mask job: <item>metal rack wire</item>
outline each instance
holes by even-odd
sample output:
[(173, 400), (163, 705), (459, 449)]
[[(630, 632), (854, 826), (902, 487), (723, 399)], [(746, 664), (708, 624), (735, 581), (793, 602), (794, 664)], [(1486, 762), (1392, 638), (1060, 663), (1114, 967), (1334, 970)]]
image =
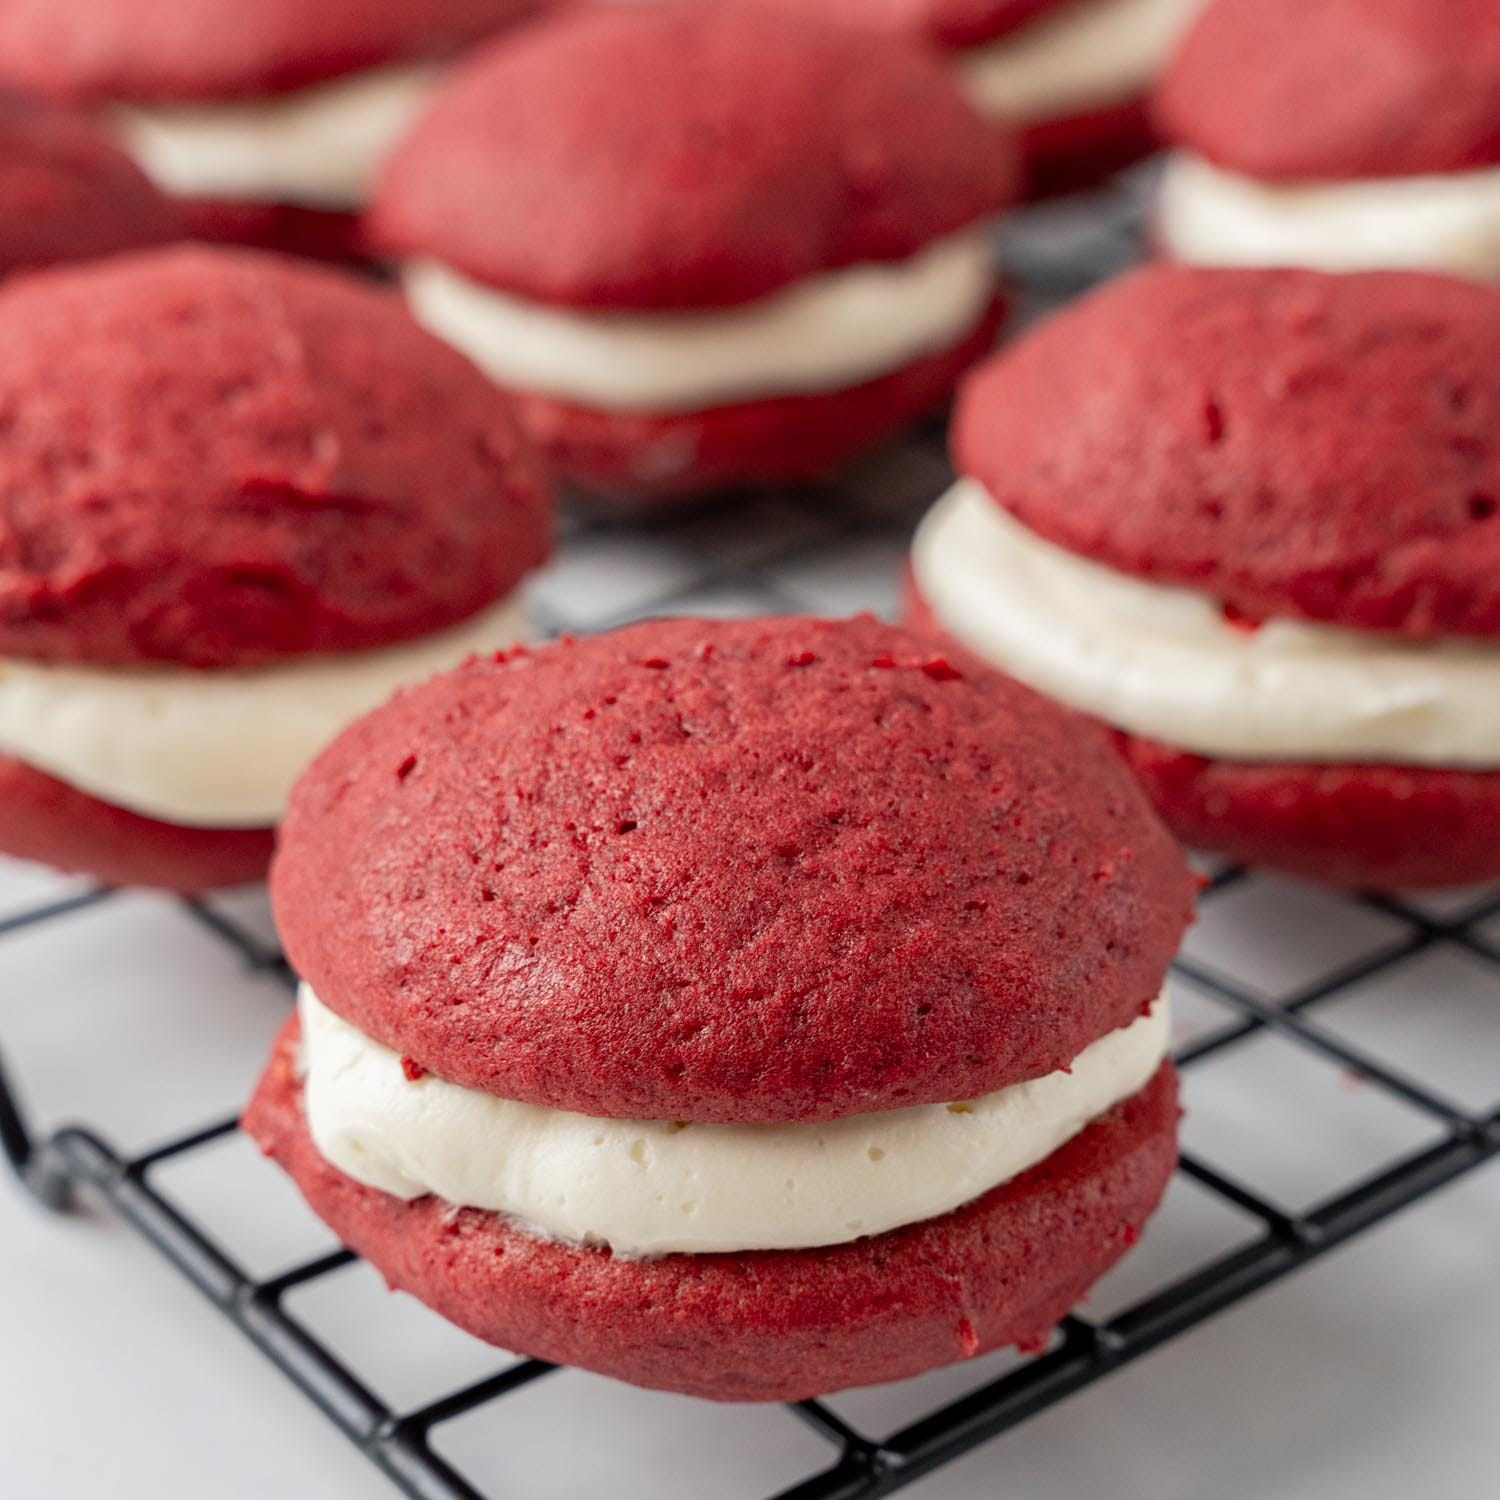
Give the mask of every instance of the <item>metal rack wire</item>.
[[(1268, 1188), (1190, 1150), (1180, 1174), (1255, 1226), (1231, 1249), (1206, 1255), (1108, 1317), (1069, 1316), (1046, 1351), (892, 1430), (867, 1431), (819, 1400), (785, 1409), (826, 1442), (826, 1458), (775, 1500), (861, 1500), (890, 1495), (1291, 1273), (1500, 1154), (1500, 1111), (1466, 1108), (1430, 1079), (1393, 1068), (1380, 1053), (1321, 1020), (1319, 1012), (1429, 954), (1458, 953), (1492, 977), (1500, 1004), (1499, 891), (1475, 896), (1459, 909), (1376, 897), (1348, 898), (1353, 906), (1381, 918), (1382, 939), (1308, 982), (1270, 988), (1193, 955), (1179, 961), (1178, 974), (1219, 1018), (1177, 1052), (1186, 1074), (1271, 1036), (1342, 1071), (1431, 1124), (1419, 1148), (1344, 1180), (1308, 1208), (1290, 1209)], [(420, 1500), (496, 1500), (437, 1449), (444, 1424), (493, 1405), (552, 1373), (552, 1366), (530, 1359), (504, 1363), (486, 1378), (408, 1408), (380, 1399), (367, 1372), (314, 1334), (288, 1305), (294, 1293), (336, 1275), (355, 1261), (347, 1250), (320, 1254), (262, 1279), (246, 1273), (236, 1246), (206, 1228), (164, 1180), (164, 1170), (211, 1150), (237, 1130), (233, 1115), (136, 1155), (119, 1150), (97, 1130), (79, 1126), (34, 1133), (0, 1063), (0, 1143), (21, 1181), (46, 1207), (63, 1211), (80, 1191), (96, 1195), (131, 1225), (306, 1394), (402, 1493)], [(643, 527), (576, 515), (569, 521), (570, 561), (537, 592), (537, 612), (547, 629), (597, 629), (648, 613), (889, 604), (909, 523), (944, 478), (940, 435), (933, 429), (835, 489), (766, 499), (775, 517), (745, 507), (734, 516), (676, 518)], [(1130, 205), (1124, 200), (1015, 246), (1031, 300), (1044, 306), (1126, 261), (1132, 253)], [(233, 951), (243, 966), (292, 986), (292, 977), (275, 946), (216, 904), (187, 902), (184, 916)], [(60, 931), (80, 910), (119, 899), (108, 890), (80, 893), (0, 920), (0, 964), (6, 937)], [(858, 598), (829, 583), (825, 563), (864, 548), (869, 589)], [(1252, 890), (1255, 877), (1219, 872), (1204, 894), (1205, 914)], [(651, 559), (640, 587), (617, 587), (636, 557)]]

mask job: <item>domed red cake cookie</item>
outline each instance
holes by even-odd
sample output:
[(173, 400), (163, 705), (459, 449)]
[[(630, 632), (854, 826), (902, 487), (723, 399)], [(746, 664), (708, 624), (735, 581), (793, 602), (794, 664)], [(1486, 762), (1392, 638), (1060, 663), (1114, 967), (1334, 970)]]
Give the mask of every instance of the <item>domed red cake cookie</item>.
[[(901, 43), (802, 18), (773, 28), (747, 7), (685, 4), (574, 9), (497, 42), (460, 69), (389, 165), (370, 216), (374, 240), (407, 263), (409, 296), (423, 321), (461, 346), (538, 415), (538, 435), (566, 474), (644, 499), (785, 472), (807, 442), (812, 414), (832, 432), (815, 443), (832, 461), (901, 427), (915, 407), (941, 401), (954, 369), (988, 333), (997, 293), (984, 222), (1015, 195), (1015, 144), (968, 107), (936, 60)], [(601, 449), (616, 456), (574, 468), (575, 454)]]
[(384, 64), (444, 56), (481, 40), (520, 15), (539, 8), (539, 0), (425, 0), (415, 6), (402, 0), (322, 0), (314, 6), (294, 0), (238, 0), (231, 18), (217, 0), (73, 0), (61, 9), (47, 0), (8, 0), (0, 14), (0, 75), (39, 92), (92, 104), (131, 100), (171, 103), (274, 95)]
[(0, 405), (7, 431), (0, 453), (0, 755), (25, 764), (0, 781), (0, 849), (91, 871), (101, 878), (197, 887), (263, 870), (281, 801), (300, 764), (350, 719), (397, 687), (475, 651), (512, 643), (521, 629), (515, 589), (548, 550), (549, 499), (503, 400), (473, 367), (414, 325), (390, 294), (291, 260), (183, 246), (18, 278), (0, 290)]
[[(272, 893), (288, 956), (323, 1001), (363, 1031), (457, 1084), (577, 1113), (719, 1122), (803, 1121), (984, 1093), (1065, 1066), (1092, 1038), (1130, 1022), (1155, 996), (1189, 908), (1191, 885), (1176, 853), (1098, 739), (1042, 700), (984, 672), (968, 680), (915, 639), (869, 620), (837, 624), (793, 620), (652, 622), (594, 640), (470, 666), (409, 691), (347, 732), (302, 779), (289, 809)], [(947, 767), (942, 798), (926, 794), (937, 764)], [(687, 913), (673, 912), (685, 881), (693, 893)], [(754, 1028), (738, 1018), (750, 998), (758, 1003)], [(671, 1004), (663, 1014), (662, 974), (671, 971)], [(931, 998), (912, 1005), (913, 975)]]
[[(1252, 619), (1292, 615), (1352, 629), (1393, 631), (1415, 638), (1500, 635), (1500, 526), (1489, 526), (1500, 491), (1500, 375), (1500, 295), (1491, 289), (1444, 277), (1399, 273), (1336, 277), (1305, 271), (1247, 272), (1148, 266), (1050, 319), (1008, 354), (974, 374), (954, 427), (955, 462), (1030, 529), (1064, 548), (1135, 576), (1202, 589)], [(1112, 371), (1077, 401), (1079, 371)]]
[(631, 1259), (540, 1238), (494, 1214), (453, 1208), (431, 1195), (409, 1203), (358, 1183), (329, 1164), (311, 1139), (301, 1105), (296, 1022), (289, 1023), (244, 1120), (244, 1127), (293, 1177), (309, 1203), (343, 1241), (379, 1269), (393, 1288), (407, 1291), (462, 1328), (489, 1342), (640, 1385), (721, 1401), (788, 1401), (907, 1377), (1007, 1346), (1035, 1347), (1136, 1240), (1160, 1199), (1176, 1160), (1177, 1084), (1170, 1064), (1164, 1064), (1146, 1088), (1091, 1124), (1041, 1165), (944, 1217), (828, 1248)]
[[(1312, 7), (1290, 0), (1212, 0), (1162, 78), (1154, 109), (1168, 138), (1225, 167), (1268, 181), (1325, 180), (1437, 173), (1500, 164), (1500, 10), (1489, 0), (1326, 0)], [(1356, 51), (1362, 66), (1348, 66)]]
[(64, 110), (0, 90), (0, 277), (23, 270), (145, 247), (177, 238), (182, 227), (172, 206), (150, 184), (136, 167), (86, 119)]
[(1286, 0), (1213, 0), (1162, 80), (1153, 110), (1163, 136), (1180, 148), (1164, 179), (1156, 227), (1165, 249), (1179, 259), (1203, 263), (1308, 265), (1322, 269), (1425, 268), (1490, 279), (1500, 278), (1500, 13), (1491, 0), (1337, 0), (1304, 8)]
[(0, 291), (6, 358), (0, 365), (0, 407), (10, 418), (0, 463), (0, 656), (113, 665), (168, 662), (200, 669), (238, 668), (313, 652), (360, 651), (454, 626), (510, 591), (546, 554), (548, 499), (495, 391), (467, 362), (414, 325), (391, 295), (330, 272), (258, 255), (184, 247), (20, 281)]
[(48, 864), (64, 872), (85, 874), (106, 885), (148, 886), (188, 894), (255, 882), (266, 874), (275, 840), (271, 829), (220, 829), (175, 825), (143, 817), (86, 794), (11, 757), (0, 754), (0, 847), (7, 856)]
[(783, 13), (813, 14), (864, 30), (921, 40), (948, 53), (961, 82), (981, 111), (1019, 126), (1031, 195), (1035, 197), (1085, 188), (1147, 154), (1155, 144), (1145, 101), (1157, 70), (1204, 0), (753, 0), (757, 5)]
[(59, 8), (48, 0), (8, 0), (0, 9), (0, 81), (65, 101), (102, 109), (122, 141), (166, 190), (183, 199), (191, 232), (216, 240), (333, 258), (362, 252), (357, 217), (367, 182), (388, 150), (423, 105), (432, 65), (540, 8), (545, 0), (426, 0), (419, 6), (395, 0), (238, 0), (228, 13), (219, 0), (83, 0)]
[[(402, 694), (345, 733), (309, 770), (296, 792), (273, 873), (273, 905), (304, 998), (252, 1102), (245, 1125), (335, 1229), (396, 1284), (484, 1339), (645, 1384), (718, 1399), (780, 1400), (908, 1374), (1011, 1342), (1034, 1343), (1137, 1236), (1175, 1162), (1176, 1089), (1158, 993), (1191, 908), (1194, 879), (1102, 734), (974, 662), (957, 667), (909, 634), (876, 621), (667, 621), (471, 664)], [(978, 1159), (982, 1177), (950, 1189), (940, 1181)], [(576, 1234), (553, 1220), (593, 1196)], [(1031, 1135), (1027, 1153), (995, 1166), (997, 1150)], [(670, 1162), (677, 1149), (699, 1154), (685, 1177)]]
[[(1109, 724), (1168, 822), (1187, 842), (1333, 883), (1387, 887), (1456, 884), (1500, 876), (1500, 758), (1491, 721), (1500, 698), (1500, 367), (1500, 292), (1421, 273), (1325, 276), (1307, 271), (1212, 271), (1163, 266), (1134, 273), (1049, 321), (970, 379), (955, 425), (956, 462), (969, 479), (940, 504), (918, 534), (909, 618)], [(1088, 371), (1108, 368), (1112, 379), (1070, 405)]]

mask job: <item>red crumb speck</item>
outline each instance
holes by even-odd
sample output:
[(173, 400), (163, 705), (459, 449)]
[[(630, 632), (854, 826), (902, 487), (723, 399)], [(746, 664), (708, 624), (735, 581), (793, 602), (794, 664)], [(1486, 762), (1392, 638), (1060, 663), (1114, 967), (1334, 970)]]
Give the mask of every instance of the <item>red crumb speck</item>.
[(875, 669), (886, 670), (894, 669), (896, 665), (895, 657), (886, 652), (874, 658), (871, 663), (871, 667)]
[(936, 657), (922, 665), (921, 671), (930, 679), (937, 682), (963, 681), (963, 674), (944, 657)]
[(597, 710), (593, 706), (584, 711), (582, 716), (584, 720), (591, 720), (597, 717)]
[(978, 1351), (980, 1342), (972, 1321), (966, 1317), (959, 1321), (956, 1330), (962, 1358), (972, 1358)]
[(712, 659), (717, 651), (714, 642), (702, 642), (697, 649), (697, 656), (698, 660), (706, 662)]
[(414, 1059), (404, 1055), (401, 1059), (401, 1067), (404, 1075), (409, 1082), (415, 1083), (427, 1076), (428, 1070)]
[(787, 662), (788, 667), (803, 667), (811, 665), (817, 662), (818, 658), (813, 652), (805, 650), (788, 655)]
[(1133, 1247), (1139, 1243), (1140, 1237), (1140, 1231), (1135, 1225), (1125, 1225), (1121, 1237), (1123, 1243), (1128, 1247)]
[(653, 656), (645, 659), (642, 664), (647, 668), (655, 670), (663, 670), (669, 668), (669, 662), (666, 658), (658, 656)]
[(397, 767), (396, 774), (398, 781), (404, 781), (416, 767), (418, 762), (416, 754), (408, 754)]
[(577, 636), (572, 632), (562, 632), (558, 638), (558, 643), (563, 646), (572, 646), (576, 644)]
[(1233, 604), (1226, 602), (1221, 605), (1222, 617), (1229, 626), (1244, 633), (1253, 634), (1261, 629), (1265, 621), (1248, 614)]
[(625, 819), (619, 821), (616, 826), (616, 834), (625, 834), (636, 831), (639, 825), (636, 820)]

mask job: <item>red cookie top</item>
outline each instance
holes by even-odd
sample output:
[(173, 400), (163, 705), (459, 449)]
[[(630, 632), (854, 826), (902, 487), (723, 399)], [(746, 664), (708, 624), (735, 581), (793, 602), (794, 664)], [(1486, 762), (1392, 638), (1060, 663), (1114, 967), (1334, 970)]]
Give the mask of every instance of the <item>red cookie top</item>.
[(1227, 168), (1262, 179), (1314, 179), (1425, 174), (1500, 163), (1500, 5), (1491, 0), (1215, 0), (1195, 25), (1160, 85), (1155, 111), (1162, 134)]
[(0, 79), (56, 97), (85, 102), (120, 100), (147, 102), (207, 100), (274, 94), (374, 66), (441, 56), (482, 39), (510, 20), (537, 9), (543, 0), (325, 0), (34, 0), (4, 0), (0, 7)]
[(1084, 722), (976, 663), (957, 670), (914, 635), (864, 619), (836, 622), (795, 619), (657, 622), (461, 669), (405, 693), (352, 728), (319, 759), (294, 792), (273, 875), (273, 903), (290, 959), (331, 1009), (439, 1076), (494, 1094), (597, 1116), (750, 1122), (805, 1121), (974, 1096), (1066, 1066), (1093, 1040), (1135, 1019), (1156, 995), (1190, 912), (1193, 879), (1122, 764)]
[(954, 438), (956, 461), (1024, 524), (1061, 546), (1132, 575), (1206, 591), (1249, 618), (1288, 616), (1415, 637), (1500, 635), (1500, 290), (1446, 277), (1402, 272), (1333, 276), (1301, 270), (1216, 270), (1156, 265), (1125, 276), (1049, 320), (972, 376), (961, 397)]
[(956, 49), (981, 44), (1012, 32), (1047, 12), (1078, 4), (1080, 0), (756, 0), (764, 6), (823, 16), (830, 20), (894, 34), (922, 37), (939, 46)]
[(767, 295), (800, 278), (859, 262), (900, 259), (1006, 205), (1019, 189), (1013, 139), (972, 110), (938, 57), (899, 41), (801, 17), (772, 22), (754, 6), (683, 4), (599, 6), (569, 11), (501, 40), (462, 66), (388, 166), (373, 209), (374, 235), (396, 253), (436, 257), (471, 277), (534, 300), (579, 307), (651, 308), (727, 307)]
[(15, 271), (164, 243), (180, 233), (176, 211), (124, 154), (112, 145), (88, 120), (69, 112), (0, 90), (0, 278)]
[(203, 669), (240, 666), (303, 654), (374, 647), (452, 625), (505, 595), (547, 552), (548, 498), (512, 426), (507, 402), (469, 363), (414, 325), (393, 296), (330, 271), (258, 254), (180, 247), (14, 278), (0, 292), (0, 656), (119, 665), (166, 661)]

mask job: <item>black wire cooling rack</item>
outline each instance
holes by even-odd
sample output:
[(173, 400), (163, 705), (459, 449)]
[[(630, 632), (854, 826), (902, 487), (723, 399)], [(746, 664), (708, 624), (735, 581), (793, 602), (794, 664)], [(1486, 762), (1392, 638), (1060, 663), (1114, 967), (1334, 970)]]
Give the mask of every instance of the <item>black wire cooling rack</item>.
[[(1186, 1153), (1178, 1170), (1260, 1226), (1250, 1242), (1204, 1261), (1104, 1321), (1070, 1315), (1046, 1352), (899, 1430), (873, 1433), (851, 1426), (823, 1401), (806, 1401), (785, 1409), (828, 1443), (828, 1461), (774, 1500), (860, 1500), (889, 1495), (1330, 1251), (1500, 1154), (1500, 1113), (1467, 1111), (1426, 1080), (1394, 1069), (1318, 1020), (1318, 1009), (1435, 949), (1455, 949), (1492, 970), (1500, 999), (1500, 947), (1483, 932), (1500, 913), (1500, 894), (1491, 893), (1454, 917), (1439, 917), (1408, 903), (1371, 896), (1357, 899), (1392, 922), (1392, 938), (1311, 984), (1273, 997), (1190, 959), (1178, 962), (1179, 978), (1223, 1009), (1224, 1022), (1176, 1053), (1189, 1079), (1195, 1066), (1269, 1031), (1425, 1116), (1439, 1131), (1437, 1141), (1347, 1185), (1305, 1211), (1286, 1211), (1271, 1192)], [(288, 1294), (350, 1266), (355, 1256), (339, 1249), (258, 1281), (239, 1269), (233, 1246), (220, 1243), (157, 1181), (160, 1169), (213, 1146), (238, 1128), (234, 1116), (134, 1156), (123, 1155), (91, 1129), (72, 1126), (38, 1138), (29, 1132), (14, 1093), (0, 1070), (0, 1132), (7, 1155), (24, 1184), (45, 1206), (62, 1211), (82, 1188), (97, 1194), (155, 1247), (290, 1378), (402, 1492), (419, 1500), (499, 1500), (474, 1485), (432, 1447), (441, 1425), (496, 1402), (551, 1373), (553, 1366), (526, 1359), (414, 1409), (396, 1410), (375, 1396), (362, 1375), (287, 1309)], [(246, 966), (280, 976), (290, 997), (294, 980), (277, 950), (213, 907), (189, 902), (185, 913), (234, 950)], [(0, 925), (0, 938), (65, 919), (83, 906), (114, 899), (108, 891), (85, 894), (10, 918)], [(1212, 880), (1203, 897), (1206, 914), (1250, 879), (1228, 870)]]
[[(1278, 984), (1191, 946), (1177, 967), (1179, 979), (1213, 1018), (1176, 1052), (1190, 1089), (1200, 1070), (1273, 1039), (1421, 1120), (1420, 1142), (1363, 1170), (1343, 1172), (1307, 1206), (1288, 1207), (1279, 1186), (1225, 1166), (1220, 1154), (1194, 1150), (1192, 1129), (1178, 1174), (1250, 1226), (1231, 1247), (1200, 1254), (1111, 1314), (1067, 1317), (1046, 1351), (992, 1374), (977, 1387), (884, 1431), (840, 1415), (837, 1400), (800, 1402), (785, 1411), (826, 1441), (826, 1456), (775, 1500), (860, 1500), (892, 1494), (1309, 1263), (1500, 1154), (1500, 1063), (1488, 1105), (1466, 1108), (1443, 1080), (1390, 1065), (1391, 1048), (1350, 1025), (1347, 1002), (1389, 981), (1408, 987), (1413, 1008), (1436, 1000), (1413, 977), (1425, 960), (1457, 959), (1480, 973), (1500, 1010), (1500, 890), (1451, 901), (1319, 897), (1365, 925), (1366, 937), (1309, 976)], [(137, 1154), (122, 1153), (99, 1130), (78, 1126), (34, 1133), (0, 1065), (0, 1141), (21, 1182), (49, 1209), (65, 1210), (81, 1190), (96, 1195), (133, 1227), (306, 1394), (400, 1491), (419, 1500), (500, 1500), (438, 1451), (444, 1426), (486, 1408), (503, 1424), (506, 1398), (553, 1373), (550, 1365), (521, 1358), (485, 1378), (406, 1409), (375, 1395), (376, 1379), (296, 1316), (294, 1294), (345, 1271), (356, 1258), (344, 1249), (320, 1254), (263, 1279), (246, 1274), (242, 1248), (207, 1227), (171, 1187), (172, 1171), (235, 1134), (235, 1116)], [(643, 614), (821, 608), (831, 612), (893, 604), (909, 525), (945, 480), (940, 434), (933, 429), (832, 490), (759, 498), (730, 512), (638, 525), (573, 515), (563, 562), (537, 590), (536, 613), (549, 630), (603, 628)], [(1124, 194), (1081, 215), (1064, 212), (1012, 246), (1032, 306), (1052, 303), (1132, 259), (1134, 202)], [(220, 903), (184, 902), (180, 915), (224, 944), (251, 970), (294, 986), (282, 956), (257, 928)], [(93, 890), (0, 919), (0, 939), (64, 931), (87, 908), (121, 898)], [(1203, 893), (1203, 927), (1262, 889), (1259, 877), (1221, 870)], [(1283, 936), (1273, 924), (1253, 939), (1273, 947)], [(858, 553), (852, 598), (847, 562)]]

